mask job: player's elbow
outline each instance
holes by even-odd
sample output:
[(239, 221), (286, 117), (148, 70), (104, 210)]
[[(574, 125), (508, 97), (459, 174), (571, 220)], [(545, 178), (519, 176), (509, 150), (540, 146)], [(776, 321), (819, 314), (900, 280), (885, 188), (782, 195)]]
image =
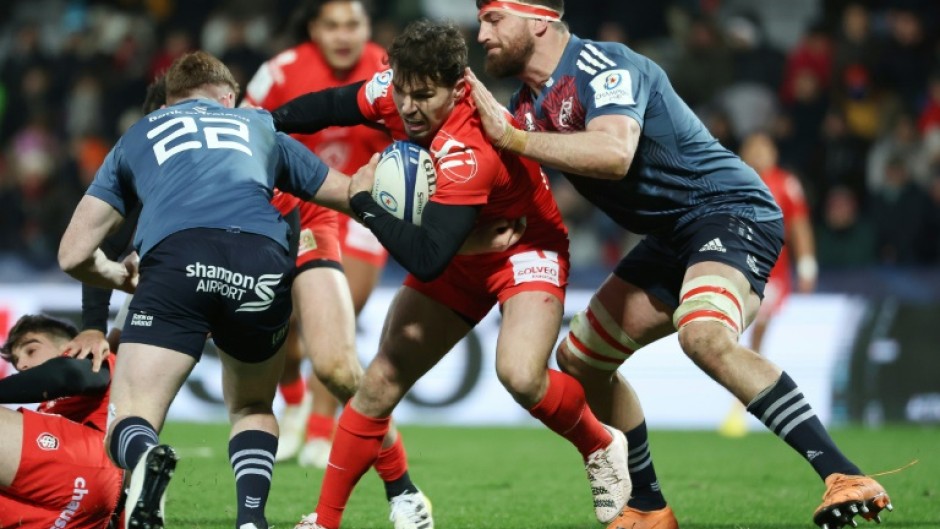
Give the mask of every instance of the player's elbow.
[(58, 263), (63, 272), (72, 275), (87, 261), (88, 257), (75, 250), (74, 245), (69, 244), (64, 238), (58, 252)]
[(613, 149), (602, 158), (597, 158), (604, 161), (597, 166), (593, 176), (597, 178), (612, 180), (619, 180), (625, 177), (630, 167), (633, 160), (633, 153), (629, 151), (617, 148), (619, 149)]

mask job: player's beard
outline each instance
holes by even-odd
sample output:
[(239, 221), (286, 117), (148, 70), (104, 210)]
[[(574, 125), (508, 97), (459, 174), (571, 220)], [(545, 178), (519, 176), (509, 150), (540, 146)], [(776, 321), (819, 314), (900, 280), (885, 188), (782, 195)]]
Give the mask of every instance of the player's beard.
[(522, 73), (534, 52), (535, 40), (530, 34), (522, 33), (520, 37), (501, 46), (498, 54), (494, 55), (487, 54), (485, 60), (485, 70), (489, 75), (497, 78), (516, 77)]

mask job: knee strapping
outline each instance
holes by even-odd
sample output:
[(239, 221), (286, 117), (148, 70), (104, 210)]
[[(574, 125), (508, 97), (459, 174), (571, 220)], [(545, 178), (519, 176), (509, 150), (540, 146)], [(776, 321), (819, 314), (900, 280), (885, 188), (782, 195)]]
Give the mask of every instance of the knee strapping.
[(689, 281), (683, 285), (680, 294), (680, 304), (673, 316), (673, 323), (678, 331), (690, 323), (704, 321), (716, 321), (731, 329), (737, 336), (742, 332), (744, 323), (743, 298), (731, 281), (721, 276), (713, 275), (699, 277)]
[(588, 309), (575, 315), (571, 322), (569, 333), (565, 339), (565, 343), (568, 350), (586, 364), (598, 369), (606, 371), (614, 371), (639, 348), (643, 345), (628, 336), (614, 320), (603, 306), (596, 298), (592, 298)]

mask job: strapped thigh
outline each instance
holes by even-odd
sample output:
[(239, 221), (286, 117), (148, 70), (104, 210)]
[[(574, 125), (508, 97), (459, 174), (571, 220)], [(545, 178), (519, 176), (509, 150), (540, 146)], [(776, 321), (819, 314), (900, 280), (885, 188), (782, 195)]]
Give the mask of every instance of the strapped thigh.
[(726, 326), (739, 336), (743, 330), (744, 325), (743, 298), (733, 283), (726, 278), (718, 275), (707, 275), (692, 279), (684, 284), (680, 293), (680, 304), (673, 317), (673, 324), (679, 330), (691, 323), (702, 321), (716, 321)]
[(643, 345), (628, 336), (596, 297), (592, 297), (588, 309), (575, 315), (570, 324), (569, 332), (564, 341), (568, 350), (585, 363), (595, 368), (606, 371), (614, 371), (639, 348)]

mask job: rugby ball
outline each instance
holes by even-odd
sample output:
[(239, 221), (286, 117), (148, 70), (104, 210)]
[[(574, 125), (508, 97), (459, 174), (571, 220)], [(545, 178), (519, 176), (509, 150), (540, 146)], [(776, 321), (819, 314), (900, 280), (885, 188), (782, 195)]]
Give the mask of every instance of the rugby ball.
[(420, 225), (423, 212), (436, 184), (436, 171), (430, 153), (422, 147), (414, 143), (406, 141), (395, 141), (382, 152), (375, 171), (375, 179), (372, 191), (372, 198), (393, 216), (416, 225)]

